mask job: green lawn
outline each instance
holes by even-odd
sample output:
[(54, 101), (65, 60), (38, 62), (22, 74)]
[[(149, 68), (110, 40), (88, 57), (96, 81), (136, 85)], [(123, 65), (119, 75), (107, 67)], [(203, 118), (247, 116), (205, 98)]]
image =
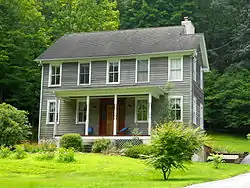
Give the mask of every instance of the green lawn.
[(250, 141), (247, 140), (246, 137), (242, 136), (232, 135), (228, 134), (214, 133), (209, 133), (211, 134), (207, 134), (212, 138), (211, 141), (209, 143), (210, 146), (214, 147), (218, 147), (225, 148), (231, 150), (233, 151), (231, 152), (250, 152)]
[(250, 171), (250, 167), (245, 165), (223, 164), (221, 169), (215, 170), (210, 163), (195, 163), (189, 165), (189, 170), (185, 172), (173, 172), (169, 181), (163, 182), (161, 173), (145, 165), (143, 160), (140, 160), (117, 156), (108, 156), (96, 154), (76, 154), (77, 161), (73, 163), (67, 164), (60, 163), (53, 161), (36, 161), (32, 155), (27, 158), (22, 160), (10, 159), (0, 159), (0, 187), (3, 188), (60, 188), (74, 188), (78, 187), (85, 188), (116, 188), (120, 187), (131, 188), (142, 188), (149, 187), (158, 188), (162, 187), (172, 188), (181, 187), (195, 183), (203, 182), (230, 177), (238, 174)]

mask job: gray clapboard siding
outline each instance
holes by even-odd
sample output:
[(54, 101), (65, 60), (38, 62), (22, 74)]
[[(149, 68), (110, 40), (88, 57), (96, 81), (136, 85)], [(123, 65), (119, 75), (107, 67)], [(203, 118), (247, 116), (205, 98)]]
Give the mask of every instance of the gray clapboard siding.
[[(183, 96), (183, 122), (189, 124), (192, 120), (191, 113), (192, 115), (192, 95), (197, 95), (197, 104), (198, 101), (202, 102), (204, 98), (201, 91), (196, 88), (195, 83), (189, 82), (192, 78), (192, 56), (184, 56), (183, 67), (183, 81), (173, 82), (168, 82), (168, 57), (150, 58), (150, 83), (135, 83), (135, 73), (136, 59), (131, 59), (121, 60), (120, 65), (121, 72), (120, 79), (120, 84), (116, 85), (106, 85), (106, 75), (107, 61), (91, 61), (92, 67), (91, 85), (87, 86), (77, 86), (78, 62), (63, 63), (62, 68), (62, 80), (61, 87), (50, 88), (48, 87), (49, 65), (44, 63), (43, 92), (41, 115), (41, 138), (51, 138), (53, 133), (53, 125), (46, 125), (47, 105), (47, 100), (51, 100), (55, 99), (54, 91), (60, 89), (74, 89), (94, 87), (96, 88), (101, 87), (122, 87), (141, 85), (145, 85), (165, 86), (170, 83), (171, 87), (169, 91), (169, 96)], [(57, 130), (57, 134), (74, 133), (72, 132), (84, 134), (85, 128), (85, 124), (76, 124), (76, 100), (71, 99), (65, 102), (62, 98), (61, 101), (59, 123)], [(143, 134), (147, 134), (148, 130), (147, 131), (148, 126), (147, 123), (135, 123), (134, 121), (135, 99), (131, 97), (126, 99), (126, 114), (125, 125), (131, 130), (137, 126)], [(100, 104), (99, 99), (92, 99), (90, 101), (90, 122), (89, 127), (93, 127), (94, 133), (98, 135), (99, 131), (99, 112)], [(157, 121), (159, 110), (159, 106), (162, 102), (161, 99), (153, 99), (152, 106), (152, 116), (153, 124)]]

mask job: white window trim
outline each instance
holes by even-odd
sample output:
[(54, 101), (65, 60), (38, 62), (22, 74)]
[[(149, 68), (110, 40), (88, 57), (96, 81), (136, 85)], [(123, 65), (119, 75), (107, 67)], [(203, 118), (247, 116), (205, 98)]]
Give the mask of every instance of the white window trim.
[(196, 83), (197, 81), (197, 62), (196, 58), (194, 58), (193, 63), (193, 79)]
[[(58, 64), (49, 64), (49, 74), (48, 87), (60, 87), (62, 82), (62, 63)], [(57, 84), (51, 85), (51, 78), (52, 70), (52, 66), (56, 66), (59, 65), (60, 67), (60, 84)]]
[[(78, 86), (91, 85), (92, 70), (92, 62), (89, 62), (85, 63), (79, 62), (78, 65), (78, 71), (77, 84)], [(89, 83), (80, 83), (80, 65), (83, 64), (89, 64)]]
[[(120, 71), (120, 60), (109, 60), (107, 61), (106, 72), (106, 84), (120, 84), (120, 74), (121, 76)], [(115, 63), (113, 62), (118, 62), (118, 82), (109, 82), (109, 64), (111, 63)]]
[(203, 91), (204, 85), (203, 72), (203, 70), (201, 66), (200, 69), (200, 87)]
[[(138, 58), (136, 59), (136, 63), (135, 78), (135, 83), (146, 83), (150, 82), (150, 62), (151, 64), (150, 58)], [(147, 60), (148, 62), (148, 80), (146, 81), (138, 81), (138, 60)]]
[[(148, 112), (149, 108), (148, 103), (148, 98), (146, 97), (136, 97), (135, 100), (135, 107), (134, 118), (134, 122), (137, 123), (148, 123)], [(146, 100), (147, 102), (147, 120), (139, 121), (137, 119), (137, 106), (138, 100)]]
[[(49, 104), (53, 102), (56, 103), (56, 100), (47, 100), (47, 105), (46, 120), (46, 124), (53, 124), (56, 122), (49, 122)], [(58, 104), (57, 108), (58, 114), (58, 119), (57, 124), (59, 124), (60, 118), (60, 100), (58, 100)], [(55, 119), (57, 115), (55, 111)]]
[(169, 102), (171, 98), (172, 99), (181, 99), (181, 120), (175, 120), (175, 122), (183, 122), (183, 96), (169, 96)]
[[(168, 59), (168, 81), (183, 81), (183, 56), (171, 56), (173, 57), (169, 56)], [(176, 79), (176, 80), (171, 79), (170, 75), (171, 69), (170, 70), (171, 64), (171, 60), (173, 59), (181, 59), (181, 78), (180, 79)]]
[[(82, 102), (86, 103), (86, 101), (87, 100), (81, 99), (80, 99), (76, 101), (76, 124), (86, 124), (86, 120), (85, 122), (80, 122), (78, 121), (79, 109), (79, 103)], [(86, 105), (87, 105), (88, 104), (86, 104)]]
[(195, 97), (193, 97), (193, 122), (196, 126), (197, 122), (197, 98)]
[(204, 128), (204, 107), (202, 103), (200, 103), (200, 126), (203, 130)]

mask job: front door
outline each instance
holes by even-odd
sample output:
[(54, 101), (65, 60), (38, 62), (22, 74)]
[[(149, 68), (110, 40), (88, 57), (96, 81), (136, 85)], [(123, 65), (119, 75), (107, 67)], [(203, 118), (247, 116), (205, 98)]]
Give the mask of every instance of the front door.
[(113, 135), (113, 127), (114, 119), (113, 121), (114, 117), (114, 105), (109, 104), (108, 106), (107, 104), (106, 112), (107, 112), (106, 127), (106, 135), (108, 136)]

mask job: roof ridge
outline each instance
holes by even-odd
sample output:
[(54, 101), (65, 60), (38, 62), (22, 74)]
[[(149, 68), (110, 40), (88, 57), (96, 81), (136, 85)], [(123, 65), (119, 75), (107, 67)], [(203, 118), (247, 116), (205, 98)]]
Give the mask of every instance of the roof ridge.
[(72, 33), (68, 33), (62, 36), (78, 35), (87, 34), (102, 33), (110, 33), (119, 32), (134, 31), (149, 30), (157, 29), (168, 28), (174, 28), (178, 27), (182, 28), (180, 27), (184, 28), (184, 26), (182, 25), (178, 25), (180, 26), (165, 26), (155, 27), (139, 28), (128, 29), (112, 30), (100, 31), (84, 32)]

